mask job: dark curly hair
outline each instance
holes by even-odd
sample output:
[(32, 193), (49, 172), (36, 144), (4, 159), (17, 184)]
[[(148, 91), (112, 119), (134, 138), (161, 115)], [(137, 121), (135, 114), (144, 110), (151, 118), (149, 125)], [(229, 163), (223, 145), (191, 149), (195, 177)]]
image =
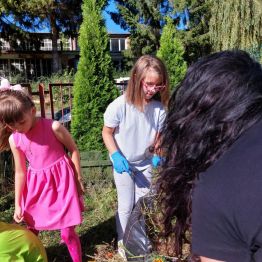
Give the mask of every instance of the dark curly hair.
[(234, 50), (215, 53), (199, 60), (189, 68), (185, 77), (175, 93), (171, 97), (162, 136), (162, 140), (160, 148), (165, 154), (165, 159), (155, 185), (159, 198), (163, 220), (165, 237), (174, 236), (174, 248), (177, 255), (181, 254), (183, 245), (190, 239), (191, 215), (192, 191), (197, 177), (216, 161), (244, 132), (261, 118), (262, 114), (262, 72), (261, 65), (252, 59), (245, 51)]

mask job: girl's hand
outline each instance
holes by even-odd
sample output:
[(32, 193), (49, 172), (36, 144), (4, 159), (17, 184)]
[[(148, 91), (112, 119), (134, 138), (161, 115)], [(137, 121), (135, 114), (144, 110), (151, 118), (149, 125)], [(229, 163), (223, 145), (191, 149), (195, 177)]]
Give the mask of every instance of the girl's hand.
[(78, 177), (77, 181), (76, 185), (77, 183), (77, 188), (79, 196), (83, 195), (85, 190), (84, 185), (82, 179), (83, 178), (79, 178)]
[(15, 208), (14, 217), (13, 215), (14, 220), (18, 223), (22, 222), (24, 217), (23, 218), (22, 211), (22, 210), (20, 206)]
[(118, 151), (115, 151), (111, 156), (113, 162), (113, 166), (116, 172), (122, 174), (124, 172), (131, 173), (127, 159)]

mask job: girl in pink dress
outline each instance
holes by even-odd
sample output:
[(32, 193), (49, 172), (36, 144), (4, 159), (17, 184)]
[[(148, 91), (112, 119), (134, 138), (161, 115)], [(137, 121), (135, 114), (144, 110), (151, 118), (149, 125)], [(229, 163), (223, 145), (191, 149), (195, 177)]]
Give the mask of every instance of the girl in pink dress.
[[(6, 150), (10, 146), (14, 157), (15, 165), (15, 203), (14, 220), (18, 223), (24, 220), (30, 229), (37, 234), (39, 230), (61, 230), (61, 237), (67, 246), (73, 261), (76, 262), (82, 261), (81, 247), (79, 238), (74, 229), (76, 225), (80, 224), (82, 220), (81, 213), (83, 209), (80, 198), (83, 193), (83, 186), (81, 180), (80, 158), (78, 149), (70, 134), (63, 125), (56, 121), (36, 117), (36, 109), (34, 104), (30, 97), (24, 92), (20, 86), (10, 86), (8, 81), (5, 79), (1, 81), (0, 92), (0, 151)], [(65, 152), (64, 147), (71, 153), (71, 160)]]

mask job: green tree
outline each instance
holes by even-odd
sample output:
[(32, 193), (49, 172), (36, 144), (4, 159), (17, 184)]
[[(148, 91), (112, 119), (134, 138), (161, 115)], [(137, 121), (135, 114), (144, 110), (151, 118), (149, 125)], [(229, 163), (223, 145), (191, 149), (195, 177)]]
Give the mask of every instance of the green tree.
[[(76, 36), (79, 29), (79, 25), (82, 21), (81, 10), (81, 0), (62, 0), (58, 1), (54, 0), (33, 0), (29, 1), (19, 0), (0, 0), (1, 11), (0, 28), (4, 29), (2, 32), (4, 37), (14, 41), (15, 43), (17, 38), (22, 41), (29, 39), (28, 34), (24, 31), (34, 31), (41, 28), (46, 27), (50, 28), (50, 32), (52, 37), (52, 44), (53, 58), (52, 63), (54, 72), (58, 72), (61, 68), (61, 63), (58, 51), (58, 46), (57, 41), (61, 32), (68, 36)], [(16, 32), (13, 37), (13, 33)]]
[(190, 64), (195, 61), (200, 57), (204, 56), (210, 53), (212, 48), (209, 36), (209, 23), (211, 16), (211, 0), (177, 0), (175, 1), (171, 1), (174, 5), (174, 12), (180, 12), (186, 8), (188, 8), (190, 15), (189, 30), (185, 31), (176, 31), (176, 38), (181, 40), (185, 49), (185, 53), (184, 57), (188, 64)]
[(163, 25), (163, 17), (170, 11), (171, 7), (168, 0), (153, 0), (155, 1), (141, 0), (137, 1), (135, 0), (115, 0), (117, 11), (110, 13), (113, 20), (118, 24), (124, 29), (130, 31), (130, 49), (124, 54), (133, 61), (143, 54), (155, 54), (159, 47), (159, 43), (162, 29)]
[(174, 89), (177, 85), (183, 78), (187, 69), (187, 66), (185, 61), (183, 57), (184, 53), (184, 49), (183, 45), (180, 40), (175, 37), (176, 33), (176, 31), (175, 27), (171, 18), (167, 18), (167, 24), (164, 26), (162, 34), (160, 41), (160, 48), (157, 53), (157, 56), (161, 58), (165, 63), (167, 67), (170, 79), (170, 83), (171, 89)]
[(105, 1), (89, 0), (84, 0), (82, 8), (83, 16), (83, 21), (80, 28), (79, 42), (80, 50), (80, 58), (74, 84), (73, 91), (74, 98), (73, 103), (72, 125), (71, 127), (72, 133), (78, 144), (81, 150), (104, 150), (104, 146), (102, 140), (101, 132), (103, 124), (103, 113), (110, 102), (117, 96), (118, 92), (114, 84), (112, 73), (112, 68), (111, 57), (109, 51), (109, 41), (103, 18), (101, 12), (104, 2)]
[(224, 0), (220, 1), (215, 1), (213, 0), (212, 15), (210, 22), (210, 37), (213, 45), (213, 49), (216, 51), (235, 48), (240, 49), (245, 49), (252, 52), (261, 54), (262, 48), (262, 3), (260, 0), (254, 1), (242, 0), (228, 1)]

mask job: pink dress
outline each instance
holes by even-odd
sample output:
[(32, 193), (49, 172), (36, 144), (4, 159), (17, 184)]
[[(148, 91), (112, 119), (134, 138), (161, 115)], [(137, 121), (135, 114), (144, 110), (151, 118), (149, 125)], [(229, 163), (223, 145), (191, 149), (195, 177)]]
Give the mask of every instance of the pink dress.
[(51, 230), (60, 229), (80, 224), (82, 220), (81, 212), (82, 208), (79, 198), (75, 181), (74, 168), (71, 160), (67, 155), (64, 150), (63, 144), (58, 141), (53, 132), (52, 127), (52, 120), (40, 118), (32, 129), (25, 134), (16, 132), (12, 134), (17, 148), (21, 150), (25, 155), (29, 163), (27, 170), (26, 184), (23, 191), (22, 206), (25, 221), (29, 226), (39, 230)]

